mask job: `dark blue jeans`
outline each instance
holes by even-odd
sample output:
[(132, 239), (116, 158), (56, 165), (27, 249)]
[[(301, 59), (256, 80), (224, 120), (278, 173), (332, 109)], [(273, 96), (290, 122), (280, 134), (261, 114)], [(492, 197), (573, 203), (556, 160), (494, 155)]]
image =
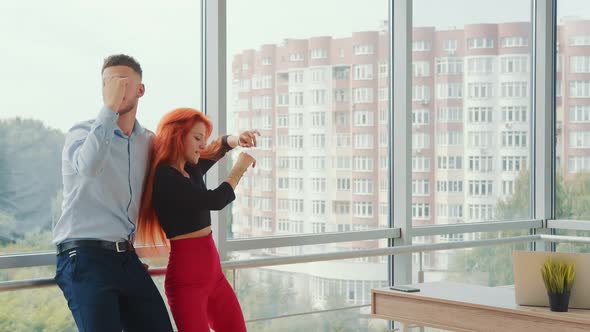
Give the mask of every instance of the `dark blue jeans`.
[(63, 252), (57, 256), (57, 267), (55, 279), (67, 300), (70, 309), (80, 332), (141, 332), (150, 331), (161, 332), (168, 332), (172, 331), (170, 319), (161, 295), (147, 271), (133, 251), (119, 253), (112, 251), (98, 248), (82, 247)]

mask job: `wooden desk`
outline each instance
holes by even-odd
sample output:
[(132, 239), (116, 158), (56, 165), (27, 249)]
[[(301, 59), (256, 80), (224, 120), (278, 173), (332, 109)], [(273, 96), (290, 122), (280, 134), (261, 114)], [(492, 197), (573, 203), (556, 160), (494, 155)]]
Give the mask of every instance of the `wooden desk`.
[(571, 309), (565, 313), (550, 312), (549, 308), (519, 306), (515, 304), (514, 289), (506, 287), (488, 287), (472, 285), (451, 283), (426, 283), (411, 285), (420, 289), (418, 293), (407, 293), (385, 289), (372, 289), (372, 313), (374, 317), (455, 331), (524, 331), (528, 332), (539, 331), (590, 331), (590, 310)]

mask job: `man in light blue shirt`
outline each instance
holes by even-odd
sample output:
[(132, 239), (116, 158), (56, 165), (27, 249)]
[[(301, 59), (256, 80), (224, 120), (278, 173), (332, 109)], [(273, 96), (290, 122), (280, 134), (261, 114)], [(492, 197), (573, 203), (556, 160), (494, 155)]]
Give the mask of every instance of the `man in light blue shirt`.
[(55, 278), (64, 294), (80, 331), (167, 331), (172, 331), (170, 320), (163, 301), (153, 281), (135, 253), (131, 241), (133, 237), (149, 160), (149, 153), (154, 133), (141, 127), (136, 119), (138, 100), (145, 92), (140, 65), (134, 58), (124, 55), (114, 55), (105, 59), (102, 71), (104, 105), (96, 119), (76, 124), (67, 134), (62, 156), (62, 170), (64, 189), (63, 212), (53, 231), (53, 241), (57, 246), (57, 266)]

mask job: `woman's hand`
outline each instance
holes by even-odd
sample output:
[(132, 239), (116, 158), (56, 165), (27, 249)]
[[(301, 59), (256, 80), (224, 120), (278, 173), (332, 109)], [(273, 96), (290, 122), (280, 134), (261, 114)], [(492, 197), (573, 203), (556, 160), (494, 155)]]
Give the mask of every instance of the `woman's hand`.
[(249, 154), (244, 152), (241, 152), (236, 163), (235, 167), (244, 171), (244, 173), (251, 164), (253, 168), (254, 168), (256, 164), (256, 159)]
[(238, 144), (240, 147), (244, 147), (248, 148), (252, 147), (256, 147), (256, 136), (260, 136), (260, 132), (257, 130), (247, 130), (249, 131), (245, 131), (240, 134), (238, 140)]
[(242, 176), (249, 166), (255, 167), (256, 161), (252, 156), (244, 152), (241, 152), (236, 163), (233, 167), (226, 181), (231, 185), (234, 190), (238, 184)]

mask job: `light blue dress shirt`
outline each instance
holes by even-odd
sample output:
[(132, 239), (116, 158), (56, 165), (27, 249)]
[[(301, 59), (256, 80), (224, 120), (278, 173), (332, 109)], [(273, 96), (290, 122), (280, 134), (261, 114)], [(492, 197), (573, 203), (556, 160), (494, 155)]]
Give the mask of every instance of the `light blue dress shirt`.
[(144, 184), (148, 169), (149, 155), (154, 133), (141, 127), (136, 120), (131, 136), (124, 135), (117, 125), (118, 114), (107, 108), (103, 108), (96, 119), (80, 123), (71, 128), (66, 136), (62, 157), (63, 195), (62, 214), (53, 231), (53, 243), (57, 244), (77, 239), (97, 239), (109, 241), (130, 240), (134, 233)]

